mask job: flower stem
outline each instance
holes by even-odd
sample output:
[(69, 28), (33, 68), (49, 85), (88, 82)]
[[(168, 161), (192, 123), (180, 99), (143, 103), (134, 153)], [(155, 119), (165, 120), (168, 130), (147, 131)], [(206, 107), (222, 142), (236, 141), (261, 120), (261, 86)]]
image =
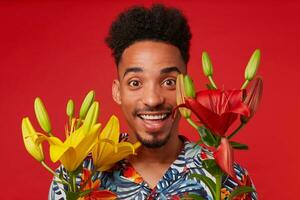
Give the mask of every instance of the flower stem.
[(242, 86), (241, 89), (245, 89), (248, 85), (250, 81), (249, 80), (245, 80), (245, 81)]
[(245, 123), (241, 123), (238, 128), (233, 131), (227, 138), (230, 139), (239, 131), (247, 124)]
[(73, 190), (75, 193), (77, 191), (76, 182), (76, 174), (72, 173), (71, 174), (72, 178), (71, 176), (72, 180), (72, 184)]
[(216, 89), (217, 89), (217, 87), (213, 79), (212, 80), (212, 76), (208, 76), (208, 78), (212, 86)]
[(77, 122), (75, 130), (79, 128), (80, 127), (81, 119), (80, 117)]
[(193, 127), (196, 129), (198, 129), (198, 125), (196, 125), (194, 121), (190, 118), (187, 118), (188, 123)]
[[(68, 118), (69, 122), (69, 124), (70, 130), (71, 130), (72, 124), (72, 116), (69, 116), (69, 120)], [(71, 131), (70, 131), (70, 132), (71, 132)]]
[(67, 186), (71, 185), (66, 181), (65, 180), (60, 178), (57, 173), (52, 170), (43, 160), (41, 163), (43, 167), (44, 165), (44, 169), (45, 168), (58, 179), (60, 180), (58, 181), (60, 181), (64, 184), (69, 185)]
[(216, 177), (215, 175), (216, 181), (216, 191), (215, 189), (216, 194), (215, 195), (216, 199), (214, 200), (221, 200), (221, 181), (222, 175), (217, 175)]

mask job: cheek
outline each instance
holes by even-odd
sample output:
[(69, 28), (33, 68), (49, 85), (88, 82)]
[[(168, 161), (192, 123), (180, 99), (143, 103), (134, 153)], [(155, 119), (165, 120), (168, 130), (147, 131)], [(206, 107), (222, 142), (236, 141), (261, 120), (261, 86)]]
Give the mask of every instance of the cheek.
[(165, 98), (167, 103), (173, 105), (173, 106), (177, 106), (176, 97), (176, 90), (172, 90), (170, 91), (166, 91), (165, 94)]
[(120, 105), (123, 111), (126, 116), (131, 115), (134, 110), (136, 107), (138, 103), (138, 97), (135, 93), (128, 91), (121, 91), (121, 105)]

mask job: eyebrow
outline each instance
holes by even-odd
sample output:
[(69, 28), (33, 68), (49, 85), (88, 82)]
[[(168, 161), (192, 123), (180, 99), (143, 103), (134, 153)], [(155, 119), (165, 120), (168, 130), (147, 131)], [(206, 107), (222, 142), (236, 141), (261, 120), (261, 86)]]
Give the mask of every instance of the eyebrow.
[(168, 73), (175, 72), (181, 73), (178, 67), (174, 66), (170, 67), (168, 67), (161, 70), (160, 73), (160, 74), (164, 74)]
[[(160, 71), (160, 74), (168, 74), (166, 73), (176, 72), (181, 73), (178, 67), (174, 66), (170, 67), (164, 68)], [(134, 73), (143, 72), (143, 69), (140, 67), (129, 67), (131, 68), (127, 68), (124, 73), (123, 78), (129, 73), (133, 73), (132, 72)]]
[(133, 72), (138, 73), (136, 72), (141, 72), (144, 70), (142, 68), (138, 67), (130, 67), (132, 68), (127, 68), (124, 73), (123, 78), (124, 78), (126, 74)]

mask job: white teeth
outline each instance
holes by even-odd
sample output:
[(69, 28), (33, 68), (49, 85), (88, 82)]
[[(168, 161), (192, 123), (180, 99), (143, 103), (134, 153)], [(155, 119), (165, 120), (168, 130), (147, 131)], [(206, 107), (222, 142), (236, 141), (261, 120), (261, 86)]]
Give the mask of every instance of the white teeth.
[(157, 120), (164, 119), (167, 115), (168, 114), (153, 115), (141, 114), (143, 115), (140, 115), (141, 118), (147, 120)]

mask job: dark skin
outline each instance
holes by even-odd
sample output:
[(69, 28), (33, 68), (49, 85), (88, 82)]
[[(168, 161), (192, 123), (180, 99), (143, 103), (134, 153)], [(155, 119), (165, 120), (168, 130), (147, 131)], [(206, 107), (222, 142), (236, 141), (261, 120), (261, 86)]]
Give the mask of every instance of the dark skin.
[(149, 185), (152, 188), (154, 188), (170, 166), (176, 159), (182, 148), (182, 142), (178, 137), (178, 125), (180, 117), (177, 113), (176, 118), (172, 118), (171, 113), (172, 109), (176, 106), (176, 78), (179, 73), (186, 73), (186, 65), (182, 58), (179, 49), (172, 45), (161, 42), (151, 41), (140, 41), (131, 45), (123, 52), (122, 57), (118, 66), (118, 79), (114, 80), (112, 88), (113, 100), (120, 105), (130, 129), (128, 132), (130, 136), (130, 142), (140, 141), (142, 145), (138, 150), (136, 156), (132, 156), (128, 158), (130, 163)]

